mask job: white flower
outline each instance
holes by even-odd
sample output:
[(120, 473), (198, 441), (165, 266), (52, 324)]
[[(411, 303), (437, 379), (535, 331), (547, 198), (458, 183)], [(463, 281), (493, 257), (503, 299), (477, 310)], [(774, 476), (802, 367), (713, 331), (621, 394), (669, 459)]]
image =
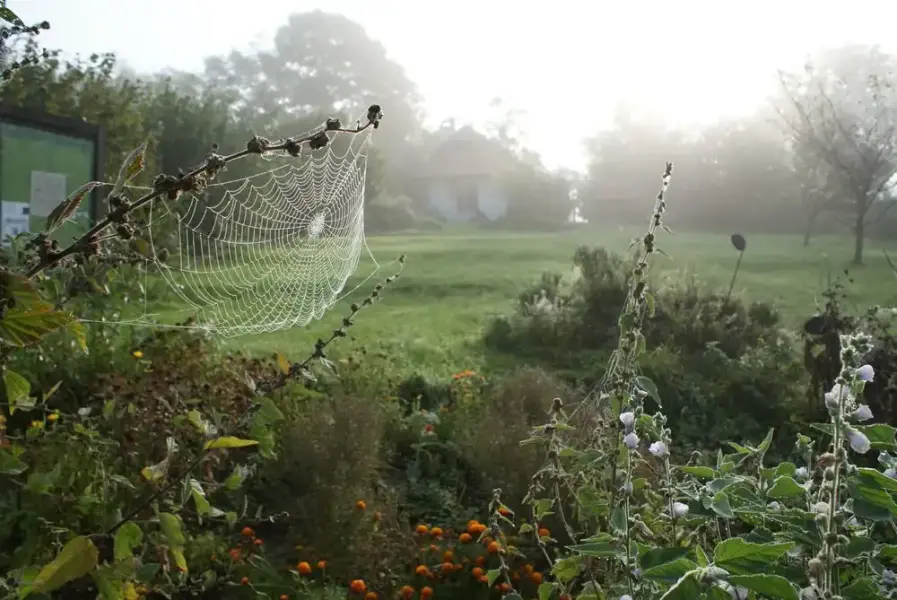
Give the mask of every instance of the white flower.
[(829, 509), (829, 504), (826, 502), (817, 502), (811, 507), (813, 512), (819, 514), (827, 514)]
[(867, 364), (860, 367), (856, 370), (856, 374), (858, 378), (862, 381), (867, 382), (872, 382), (874, 377), (874, 368), (870, 365)]
[(686, 504), (679, 502), (674, 502), (672, 505), (672, 516), (674, 519), (678, 518), (682, 518), (688, 514), (689, 510), (688, 506)]
[(863, 404), (858, 406), (856, 410), (852, 413), (853, 419), (859, 422), (867, 421), (873, 418), (873, 415), (870, 408), (867, 405)]
[(619, 600), (633, 600), (631, 596), (627, 594), (622, 594), (624, 595), (620, 596)]
[(622, 491), (627, 495), (631, 495), (633, 491), (633, 485), (630, 481), (626, 481), (622, 487)]
[(800, 467), (795, 470), (794, 475), (795, 479), (800, 480), (806, 480), (808, 476), (808, 471), (806, 467)]
[(778, 512), (782, 510), (782, 505), (776, 501), (771, 501), (773, 502), (768, 503), (767, 508), (772, 512)]
[(853, 395), (849, 387), (838, 384), (835, 384), (832, 388), (830, 392), (826, 393), (824, 397), (826, 407), (830, 410), (837, 410), (840, 403), (848, 402), (853, 400)]
[(668, 456), (668, 451), (666, 445), (661, 441), (654, 441), (649, 447), (649, 452), (656, 457), (661, 458)]
[(859, 431), (851, 428), (848, 428), (846, 433), (851, 447), (854, 451), (860, 454), (864, 454), (870, 450), (871, 446), (870, 440), (865, 435)]
[(634, 432), (630, 432), (625, 436), (623, 440), (625, 445), (632, 450), (636, 449), (639, 443), (639, 438)]
[(634, 422), (634, 413), (630, 411), (626, 411), (628, 412), (621, 413), (619, 417), (624, 426), (628, 429), (631, 428)]
[(885, 476), (895, 479), (897, 479), (897, 469), (890, 467), (885, 470), (884, 473)]

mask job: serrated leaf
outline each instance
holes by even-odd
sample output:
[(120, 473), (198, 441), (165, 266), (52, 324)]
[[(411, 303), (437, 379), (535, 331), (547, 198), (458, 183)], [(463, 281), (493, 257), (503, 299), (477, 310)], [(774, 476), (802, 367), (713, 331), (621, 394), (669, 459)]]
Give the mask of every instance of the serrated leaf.
[(783, 543), (773, 543), (761, 544), (748, 542), (741, 538), (730, 538), (717, 544), (714, 550), (714, 564), (735, 574), (749, 574), (765, 571), (795, 545), (791, 542)]
[(73, 216), (77, 211), (80, 206), (82, 201), (92, 190), (101, 185), (100, 182), (94, 181), (85, 184), (81, 186), (71, 194), (61, 203), (53, 209), (46, 219), (45, 232), (49, 233), (55, 230)]
[(47, 594), (58, 589), (68, 583), (88, 574), (97, 566), (99, 553), (92, 541), (87, 536), (79, 536), (68, 542), (54, 560), (43, 568), (31, 582), (20, 591), (20, 597), (24, 598), (33, 593)]
[(116, 562), (126, 560), (132, 557), (135, 551), (141, 544), (143, 540), (143, 533), (139, 526), (134, 523), (129, 521), (120, 527), (116, 533), (114, 539), (114, 554)]
[(144, 169), (147, 143), (142, 143), (130, 153), (123, 163), (120, 169), (111, 194), (119, 194), (123, 190), (125, 185), (129, 182)]
[(751, 575), (730, 575), (729, 582), (734, 585), (743, 587), (761, 594), (765, 597), (772, 599), (785, 600), (799, 600), (798, 592), (785, 577), (779, 575), (765, 574), (755, 574)]
[(248, 447), (258, 445), (259, 441), (243, 439), (232, 436), (223, 436), (209, 441), (204, 444), (204, 449), (208, 450), (215, 449), (227, 449)]
[(0, 322), (0, 339), (11, 345), (18, 347), (26, 347), (39, 341), (46, 335), (61, 328), (69, 326), (76, 321), (70, 313), (55, 310), (47, 305), (39, 305), (32, 308), (14, 308), (6, 312)]
[(31, 386), (29, 381), (19, 374), (7, 368), (3, 374), (3, 378), (7, 401), (9, 404), (9, 411), (11, 415), (15, 413), (17, 409), (17, 405), (23, 401), (27, 401), (30, 396), (31, 390)]

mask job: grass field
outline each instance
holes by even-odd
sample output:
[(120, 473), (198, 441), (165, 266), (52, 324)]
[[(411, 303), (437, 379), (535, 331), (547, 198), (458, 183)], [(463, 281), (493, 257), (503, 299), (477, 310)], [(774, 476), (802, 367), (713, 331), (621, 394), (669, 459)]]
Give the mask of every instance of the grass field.
[[(327, 335), (339, 322), (351, 302), (361, 300), (376, 283), (392, 273), (396, 265), (388, 265), (402, 253), (408, 258), (402, 277), (385, 292), (382, 302), (360, 315), (352, 332), (358, 343), (387, 352), (398, 373), (416, 371), (441, 377), (465, 368), (483, 368), (484, 355), (479, 340), (484, 325), (495, 315), (510, 312), (518, 292), (546, 271), (570, 272), (572, 254), (579, 244), (595, 244), (623, 253), (637, 231), (591, 229), (559, 234), (533, 234), (486, 232), (449, 233), (371, 237), (367, 242), (382, 268), (320, 321), (305, 328), (231, 339), (225, 344), (232, 349), (241, 348), (253, 354), (269, 354), (278, 351), (293, 359), (309, 353), (317, 337)], [(799, 236), (750, 236), (734, 292), (750, 300), (772, 300), (792, 324), (815, 308), (829, 276), (838, 276), (849, 264), (853, 242), (847, 237), (817, 237), (805, 249)], [(726, 234), (663, 233), (659, 244), (670, 258), (656, 257), (654, 277), (681, 277), (690, 272), (708, 286), (727, 287), (737, 258)], [(897, 278), (889, 270), (879, 242), (868, 242), (866, 265), (852, 269), (851, 302), (858, 307), (897, 302)], [(373, 262), (364, 261), (346, 289), (352, 289), (372, 273)]]

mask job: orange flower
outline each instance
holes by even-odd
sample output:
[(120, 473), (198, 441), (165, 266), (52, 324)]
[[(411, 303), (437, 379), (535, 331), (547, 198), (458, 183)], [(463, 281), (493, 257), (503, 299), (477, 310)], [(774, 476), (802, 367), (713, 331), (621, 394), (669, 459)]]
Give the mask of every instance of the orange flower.
[(362, 511), (366, 509), (366, 502), (363, 500), (357, 500), (355, 504), (356, 509), (360, 510)]
[(241, 580), (241, 585), (248, 585), (249, 583), (249, 578), (244, 576)]
[(499, 585), (499, 589), (502, 593), (506, 593), (510, 591), (511, 587), (508, 583), (504, 582)]
[(500, 548), (498, 542), (493, 541), (488, 544), (487, 551), (491, 554), (497, 554)]
[(538, 572), (533, 572), (530, 576), (531, 580), (534, 584), (539, 585), (542, 583), (542, 579), (543, 579), (542, 573)]
[(468, 533), (464, 532), (466, 533), (462, 533), (459, 537), (459, 541), (462, 543), (470, 543), (472, 540), (472, 536)]
[(476, 578), (480, 578), (483, 574), (483, 569), (479, 567), (474, 567), (471, 572), (474, 577)]
[(543, 527), (538, 530), (538, 534), (540, 538), (545, 537), (550, 537), (551, 533), (549, 529)]
[(350, 590), (357, 594), (361, 594), (365, 592), (367, 588), (366, 587), (366, 583), (360, 579), (355, 579), (350, 584)]
[(322, 560), (319, 560), (317, 564), (318, 569), (323, 570), (325, 569), (327, 564), (326, 561)]
[(418, 535), (426, 535), (428, 531), (428, 529), (426, 525), (420, 524), (416, 526), (415, 530)]
[(233, 548), (228, 551), (228, 553), (231, 559), (235, 561), (240, 559), (241, 555), (241, 550), (237, 548)]
[(365, 600), (378, 600), (378, 596), (376, 592), (370, 591), (372, 592), (368, 592), (365, 596)]
[(242, 529), (241, 534), (244, 536), (248, 537), (252, 537), (256, 534), (255, 533), (252, 528), (251, 528), (247, 526)]
[(420, 591), (420, 597), (423, 598), (428, 598), (432, 596), (433, 594), (433, 589), (428, 586), (424, 586)]
[(308, 575), (312, 573), (312, 567), (307, 561), (303, 561), (297, 564), (297, 571), (302, 575)]
[(443, 530), (439, 527), (433, 527), (430, 531), (430, 535), (435, 538), (437, 538), (443, 535)]
[(414, 588), (408, 585), (406, 585), (401, 588), (400, 592), (402, 598), (406, 600), (410, 600), (414, 594)]

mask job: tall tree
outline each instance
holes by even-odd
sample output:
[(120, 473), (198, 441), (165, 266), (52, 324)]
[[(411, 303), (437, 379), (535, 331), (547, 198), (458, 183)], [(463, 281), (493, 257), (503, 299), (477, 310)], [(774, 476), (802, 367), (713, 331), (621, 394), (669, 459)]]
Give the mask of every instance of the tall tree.
[(897, 91), (894, 86), (897, 60), (875, 47), (852, 45), (824, 52), (801, 73), (781, 74), (782, 91), (786, 102), (781, 110), (782, 122), (800, 161), (814, 168), (813, 180), (825, 189), (813, 190), (820, 209), (831, 210), (848, 219), (854, 236), (854, 263), (862, 264), (866, 228), (889, 204), (881, 201), (889, 196), (897, 169)]

